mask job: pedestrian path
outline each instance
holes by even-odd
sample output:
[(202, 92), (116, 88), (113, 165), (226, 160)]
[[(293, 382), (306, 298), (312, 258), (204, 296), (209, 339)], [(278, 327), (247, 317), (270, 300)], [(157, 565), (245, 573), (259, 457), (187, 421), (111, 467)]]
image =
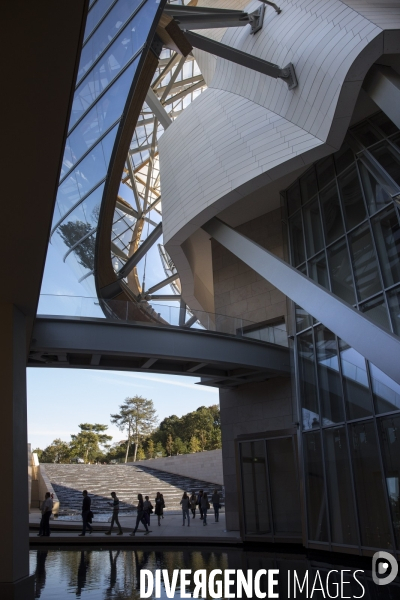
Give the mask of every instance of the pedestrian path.
[(215, 523), (213, 511), (210, 511), (207, 519), (208, 523), (205, 527), (198, 515), (190, 521), (190, 527), (182, 525), (182, 514), (176, 511), (172, 513), (166, 513), (159, 527), (157, 523), (157, 517), (152, 514), (150, 526), (151, 534), (144, 535), (145, 531), (142, 524), (134, 537), (128, 535), (133, 531), (136, 521), (136, 517), (119, 517), (124, 532), (124, 536), (116, 536), (118, 530), (116, 526), (111, 536), (104, 535), (110, 524), (93, 521), (94, 532), (83, 537), (79, 537), (82, 525), (81, 520), (64, 522), (57, 520), (50, 520), (51, 537), (37, 537), (40, 519), (40, 512), (30, 513), (30, 544), (41, 545), (74, 544), (107, 545), (111, 544), (128, 545), (146, 543), (160, 543), (164, 544), (176, 542), (183, 543), (218, 543), (241, 544), (241, 539), (238, 531), (225, 531), (225, 514), (220, 514), (219, 523)]
[(215, 484), (194, 478), (190, 478), (168, 473), (151, 468), (128, 465), (91, 465), (45, 464), (45, 470), (60, 501), (61, 510), (80, 513), (82, 504), (82, 490), (86, 488), (92, 499), (92, 511), (98, 515), (111, 515), (111, 509), (109, 505), (111, 491), (115, 491), (120, 500), (121, 514), (132, 512), (132, 507), (137, 504), (137, 494), (149, 495), (152, 503), (158, 490), (164, 495), (166, 510), (179, 510), (183, 492), (199, 491), (201, 489), (210, 493), (216, 488)]

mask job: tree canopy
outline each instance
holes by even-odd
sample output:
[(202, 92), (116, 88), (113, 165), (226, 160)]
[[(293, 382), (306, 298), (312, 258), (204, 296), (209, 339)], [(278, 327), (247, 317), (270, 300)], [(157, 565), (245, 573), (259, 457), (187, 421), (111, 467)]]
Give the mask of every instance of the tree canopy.
[(117, 425), (121, 431), (127, 431), (128, 436), (125, 460), (127, 463), (131, 439), (135, 442), (134, 450), (134, 456), (133, 460), (136, 461), (138, 449), (140, 444), (143, 439), (148, 437), (153, 431), (158, 420), (155, 408), (152, 400), (147, 399), (137, 395), (126, 398), (124, 402), (120, 407), (120, 412), (116, 414), (111, 415), (111, 422)]

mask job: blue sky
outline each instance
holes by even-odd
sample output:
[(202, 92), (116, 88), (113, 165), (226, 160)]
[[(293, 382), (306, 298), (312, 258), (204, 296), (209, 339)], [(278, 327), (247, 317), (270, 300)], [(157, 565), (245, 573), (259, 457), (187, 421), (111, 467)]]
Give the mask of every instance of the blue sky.
[(35, 447), (45, 448), (56, 437), (70, 442), (70, 434), (77, 432), (79, 423), (86, 422), (108, 424), (114, 442), (125, 438), (110, 422), (110, 414), (118, 411), (118, 407), (127, 396), (139, 395), (153, 400), (160, 420), (172, 414), (183, 415), (203, 405), (207, 406), (220, 403), (217, 389), (195, 385), (198, 378), (164, 375), (75, 369), (28, 368), (28, 441)]
[[(127, 396), (139, 395), (153, 400), (160, 420), (173, 414), (181, 416), (203, 405), (208, 406), (219, 402), (218, 390), (196, 384), (200, 378), (140, 373), (75, 369), (29, 368), (27, 377), (28, 383), (28, 439), (33, 448), (38, 447), (44, 448), (57, 437), (70, 442), (70, 435), (77, 432), (79, 423), (86, 422), (107, 424), (114, 442), (124, 439), (124, 435), (110, 423), (110, 414), (118, 412), (118, 408)], [(48, 250), (39, 306), (38, 314), (58, 314), (74, 316), (104, 316), (95, 298), (87, 298), (90, 294), (78, 281), (76, 275), (63, 260), (57, 249), (50, 243)]]

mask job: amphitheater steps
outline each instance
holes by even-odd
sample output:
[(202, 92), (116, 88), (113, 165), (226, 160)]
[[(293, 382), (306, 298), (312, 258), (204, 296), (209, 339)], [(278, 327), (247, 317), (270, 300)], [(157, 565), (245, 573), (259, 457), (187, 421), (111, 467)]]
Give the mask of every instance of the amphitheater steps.
[(82, 490), (86, 489), (92, 499), (92, 511), (98, 513), (108, 513), (112, 510), (107, 503), (111, 501), (110, 492), (115, 491), (120, 500), (121, 512), (127, 512), (132, 510), (132, 506), (137, 504), (137, 494), (148, 495), (153, 504), (157, 491), (163, 493), (166, 510), (180, 510), (179, 503), (184, 491), (190, 492), (194, 489), (197, 493), (201, 488), (211, 495), (215, 488), (215, 484), (196, 479), (168, 473), (150, 468), (121, 465), (80, 465), (58, 464), (45, 464), (44, 466), (47, 474), (60, 501), (61, 509), (80, 513), (82, 504)]

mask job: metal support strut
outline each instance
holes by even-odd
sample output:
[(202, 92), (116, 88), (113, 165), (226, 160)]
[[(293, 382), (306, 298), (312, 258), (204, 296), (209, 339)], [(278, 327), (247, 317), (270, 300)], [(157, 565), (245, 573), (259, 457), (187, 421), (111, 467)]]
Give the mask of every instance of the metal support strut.
[(201, 35), (189, 31), (185, 31), (185, 35), (192, 46), (199, 49), (235, 63), (259, 72), (274, 78), (279, 78), (286, 82), (290, 90), (296, 87), (298, 84), (293, 64), (291, 63), (282, 68), (275, 64), (266, 61)]

